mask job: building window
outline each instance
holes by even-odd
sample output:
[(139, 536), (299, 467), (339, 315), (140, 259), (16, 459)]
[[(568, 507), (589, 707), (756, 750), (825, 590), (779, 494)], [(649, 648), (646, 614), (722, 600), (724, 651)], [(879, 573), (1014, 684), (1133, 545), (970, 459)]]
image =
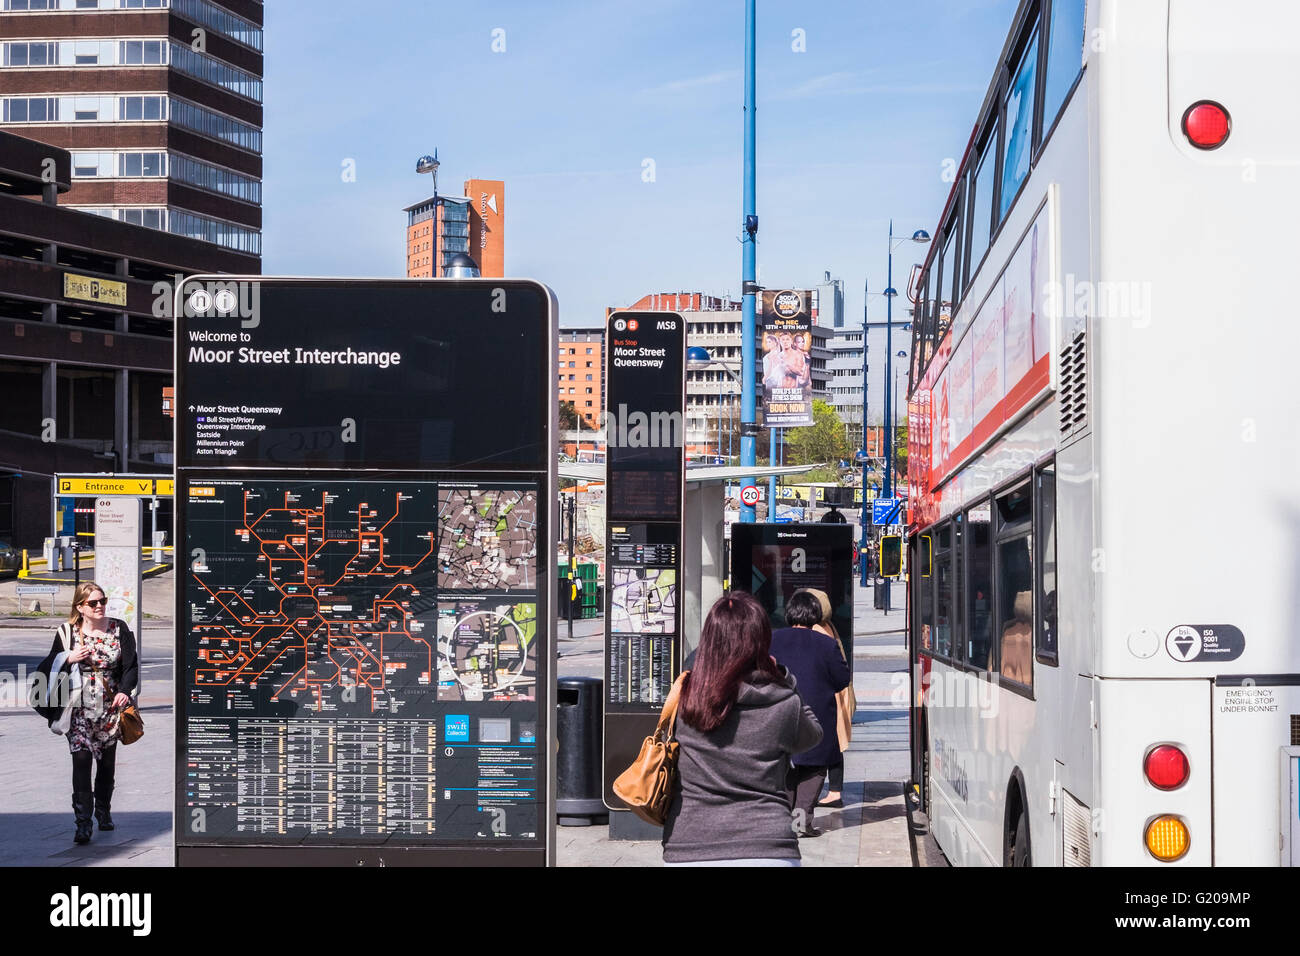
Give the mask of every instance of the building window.
[(167, 46), (164, 40), (128, 40), (120, 42), (119, 48), (118, 63), (126, 65), (162, 65), (167, 63)]
[(170, 46), (170, 61), (178, 71), (194, 78), (229, 91), (258, 103), (262, 100), (263, 84), (261, 79), (222, 61), (195, 51), (190, 46), (171, 41)]
[(3, 122), (22, 123), (55, 122), (58, 118), (58, 99), (43, 97), (16, 97), (4, 99)]
[(4, 55), (4, 66), (53, 66), (58, 64), (57, 52), (59, 47), (54, 42), (13, 42), (5, 44)]

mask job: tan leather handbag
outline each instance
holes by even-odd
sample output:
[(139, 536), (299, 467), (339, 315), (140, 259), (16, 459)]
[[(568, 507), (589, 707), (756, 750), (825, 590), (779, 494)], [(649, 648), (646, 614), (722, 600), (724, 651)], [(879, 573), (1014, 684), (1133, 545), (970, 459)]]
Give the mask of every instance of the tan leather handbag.
[(674, 683), (666, 700), (654, 732), (645, 738), (638, 755), (631, 765), (612, 783), (615, 794), (641, 819), (658, 826), (664, 826), (677, 778), (678, 743), (674, 738), (675, 723), (682, 684), (689, 671), (684, 671)]
[(123, 744), (128, 745), (134, 743), (144, 735), (144, 722), (135, 704), (131, 704), (124, 709), (119, 718), (120, 737)]

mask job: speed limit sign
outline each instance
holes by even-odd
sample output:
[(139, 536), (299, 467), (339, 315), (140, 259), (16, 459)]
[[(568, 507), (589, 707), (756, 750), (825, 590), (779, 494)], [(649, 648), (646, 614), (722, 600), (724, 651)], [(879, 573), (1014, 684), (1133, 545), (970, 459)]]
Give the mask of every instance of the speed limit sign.
[(757, 487), (753, 485), (743, 487), (740, 495), (742, 503), (751, 507), (756, 505), (759, 500), (759, 491)]

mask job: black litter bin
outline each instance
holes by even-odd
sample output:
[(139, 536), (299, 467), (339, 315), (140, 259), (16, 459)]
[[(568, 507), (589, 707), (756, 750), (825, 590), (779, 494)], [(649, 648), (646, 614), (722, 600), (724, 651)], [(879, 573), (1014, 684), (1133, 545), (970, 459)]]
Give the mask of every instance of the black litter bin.
[(875, 609), (885, 609), (885, 599), (886, 589), (889, 585), (888, 579), (876, 581), (874, 585), (874, 593), (873, 597)]
[(603, 783), (602, 774), (603, 680), (595, 677), (562, 677), (557, 680), (557, 823), (561, 826), (588, 826), (606, 821), (609, 813), (602, 800)]

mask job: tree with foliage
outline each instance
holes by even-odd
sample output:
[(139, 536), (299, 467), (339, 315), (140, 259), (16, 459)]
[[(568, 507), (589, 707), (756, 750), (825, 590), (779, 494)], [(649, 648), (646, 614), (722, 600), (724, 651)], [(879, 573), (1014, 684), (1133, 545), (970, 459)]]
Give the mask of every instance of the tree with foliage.
[(572, 402), (562, 401), (559, 405), (559, 428), (562, 430), (574, 430), (578, 428), (578, 415), (576, 409), (576, 405)]
[(851, 457), (851, 451), (845, 436), (844, 426), (833, 406), (820, 398), (813, 401), (813, 425), (785, 429), (785, 440), (788, 451), (786, 460), (791, 464), (810, 464), (821, 463), (837, 466), (839, 461)]

